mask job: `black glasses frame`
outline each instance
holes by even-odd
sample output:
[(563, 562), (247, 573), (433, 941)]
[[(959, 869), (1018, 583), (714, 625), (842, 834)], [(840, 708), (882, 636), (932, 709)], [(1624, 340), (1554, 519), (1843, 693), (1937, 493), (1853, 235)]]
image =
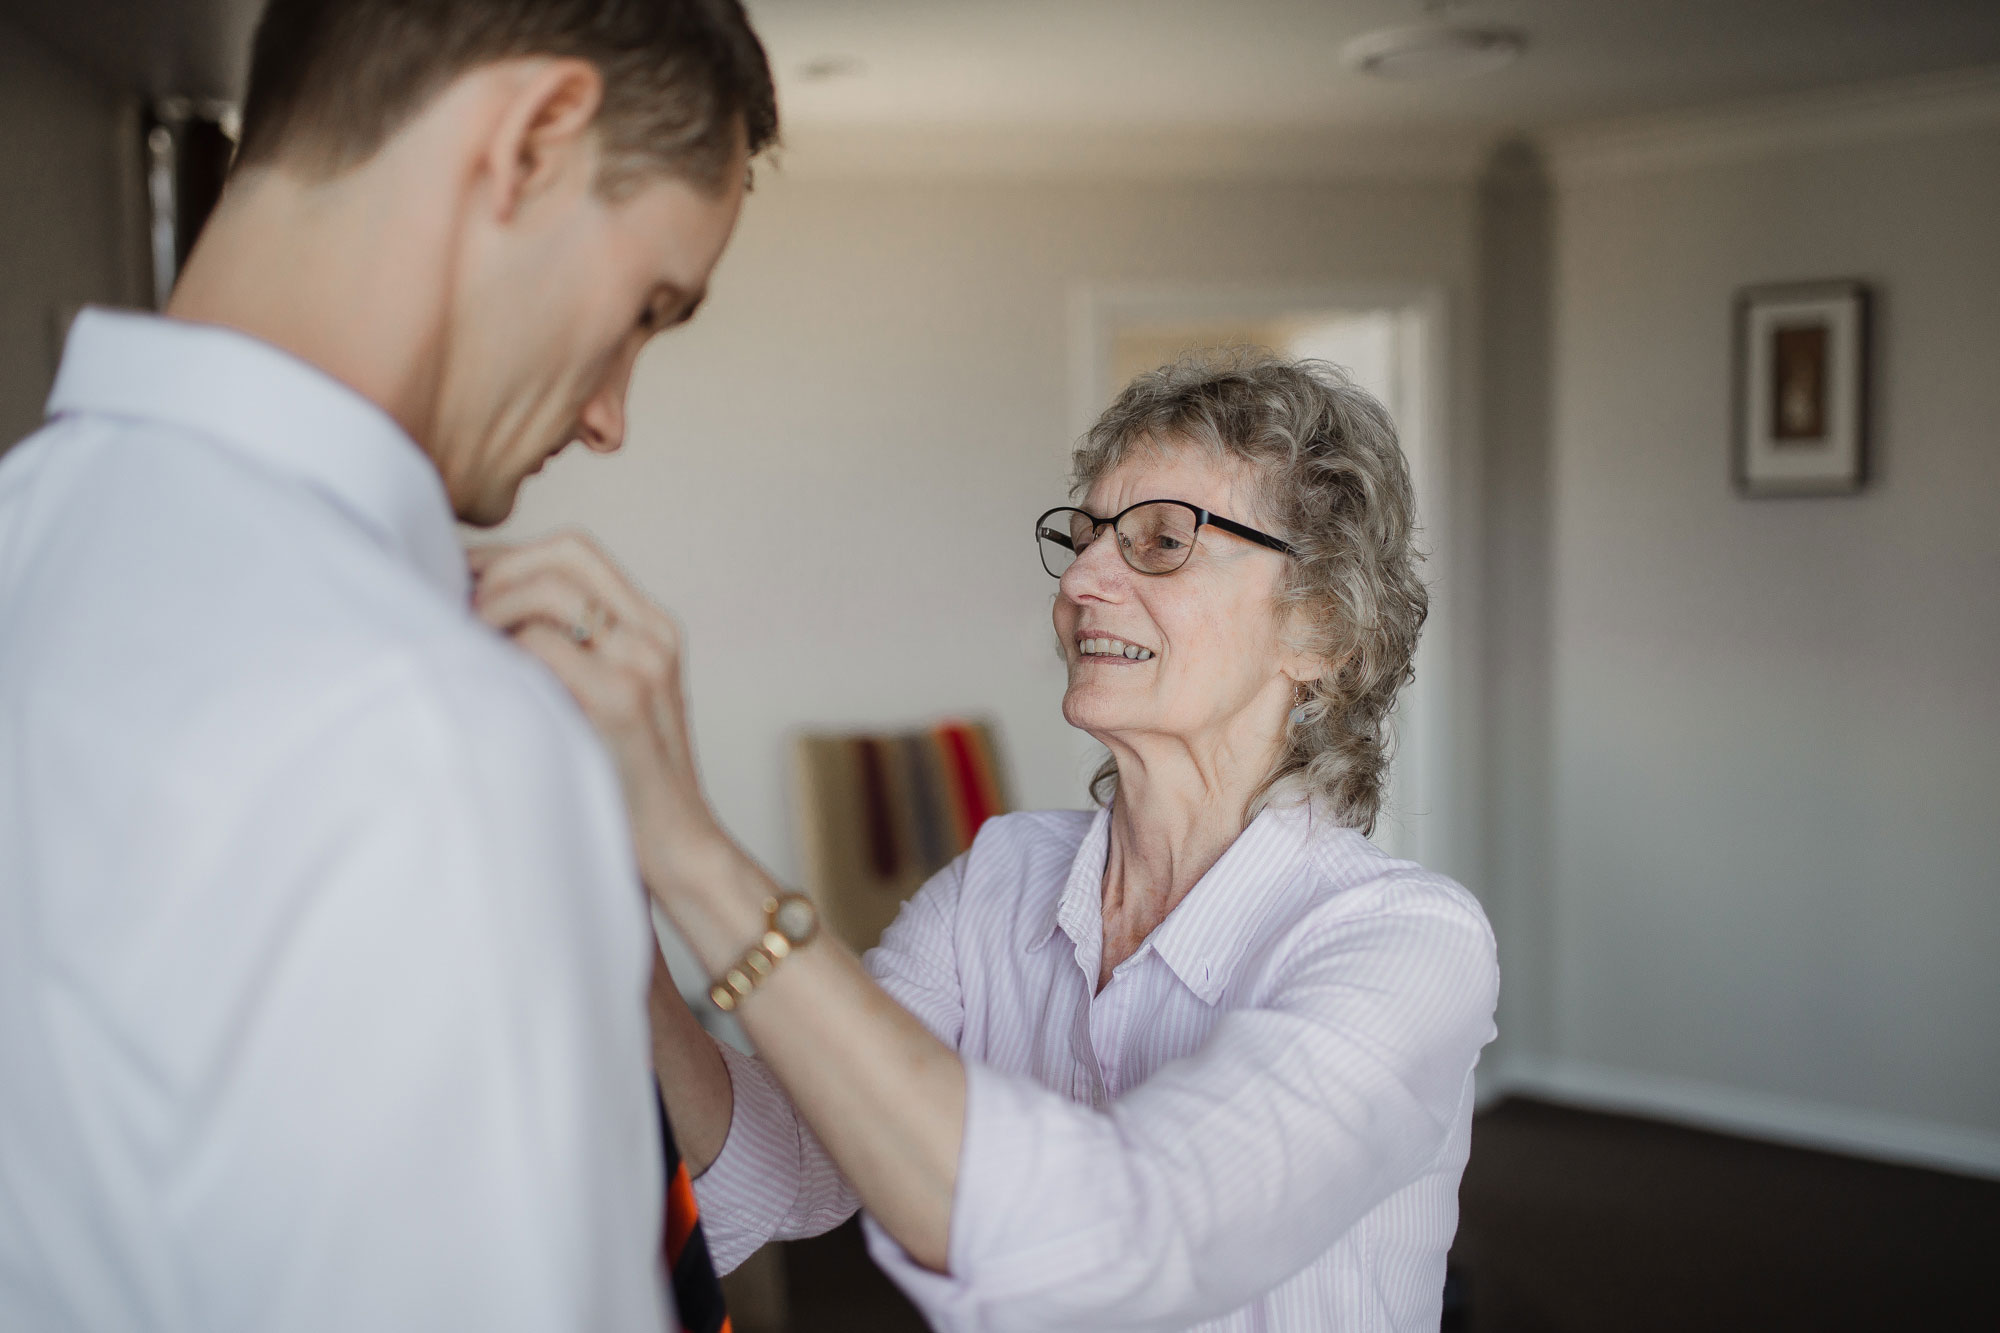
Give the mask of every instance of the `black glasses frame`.
[[(1116, 535), (1118, 522), (1136, 509), (1155, 504), (1170, 504), (1186, 509), (1194, 515), (1196, 536), (1203, 526), (1211, 526), (1290, 556), (1296, 556), (1295, 549), (1283, 540), (1185, 501), (1161, 498), (1140, 501), (1107, 518), (1100, 518), (1076, 506), (1057, 506), (1045, 512), (1036, 520), (1035, 528), (1038, 556), (1042, 554), (1040, 542), (1047, 539), (1075, 553), (1074, 543), (1069, 533), (1045, 525), (1051, 516), (1061, 513), (1079, 513), (1093, 524), (1093, 533), (1108, 525)], [(1170, 570), (1150, 571), (1134, 566), (1129, 552), (1120, 544), (1120, 555), (1134, 572), (1157, 577), (1169, 575), (1185, 567), (1186, 559)], [(1054, 577), (1062, 576), (1049, 568), (1044, 557), (1043, 568)]]

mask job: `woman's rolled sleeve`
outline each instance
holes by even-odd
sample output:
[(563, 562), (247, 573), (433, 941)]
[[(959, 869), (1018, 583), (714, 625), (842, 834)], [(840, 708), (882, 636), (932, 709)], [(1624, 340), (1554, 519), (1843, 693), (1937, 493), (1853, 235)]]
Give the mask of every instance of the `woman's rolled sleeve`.
[(711, 1254), (719, 1272), (732, 1271), (767, 1241), (819, 1234), (853, 1214), (858, 1202), (825, 1151), (799, 1117), (791, 1101), (761, 1061), (718, 1042), (731, 1081), (733, 1105), (729, 1129), (721, 1152), (693, 1184)]
[[(730, 1271), (766, 1242), (816, 1236), (842, 1223), (858, 1209), (859, 1199), (763, 1061), (718, 1042), (731, 1079), (733, 1102), (730, 1126), (722, 1151), (694, 1185), (710, 1248), (719, 1271)], [(951, 954), (951, 923), (963, 874), (963, 856), (936, 874), (906, 905), (865, 963), (887, 993), (949, 1045), (957, 1043), (963, 1014)]]
[(875, 1256), (941, 1330), (1174, 1329), (1238, 1309), (1305, 1266), (1382, 1201), (1438, 1165), (1469, 1090), (1477, 1052), (1490, 1039), (1497, 978), (1491, 936), (1481, 916), (1444, 895), (1421, 892), (1387, 910), (1319, 929), (1284, 963), (1282, 980), (1262, 1004), (1224, 1015), (1199, 1053), (1170, 1064), (1103, 1112), (1081, 1106), (1028, 1080), (968, 1062), (968, 1101), (946, 1276), (922, 1269), (877, 1229), (869, 1235)]

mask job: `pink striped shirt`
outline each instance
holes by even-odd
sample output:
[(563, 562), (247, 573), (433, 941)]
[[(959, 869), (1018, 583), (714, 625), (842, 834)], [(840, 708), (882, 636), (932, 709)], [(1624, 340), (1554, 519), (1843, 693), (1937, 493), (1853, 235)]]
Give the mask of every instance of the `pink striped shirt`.
[[(945, 1276), (922, 1268), (869, 1220), (870, 1251), (938, 1329), (1038, 1333), (1059, 1329), (1402, 1330), (1438, 1327), (1445, 1258), (1456, 1227), (1458, 1182), (1468, 1154), (1475, 1060), (1492, 1035), (1498, 977), (1492, 936), (1477, 901), (1452, 881), (1387, 856), (1358, 834), (1299, 807), (1265, 809), (1098, 994), (1102, 889), (1110, 826), (1106, 811), (1015, 814), (987, 822), (972, 848), (913, 897), (866, 963), (885, 989), (965, 1059), (969, 1096)], [(761, 1061), (725, 1048), (736, 1104), (724, 1151), (695, 1185), (713, 1253), (726, 1270), (767, 1240), (818, 1234), (852, 1215), (857, 1200)]]

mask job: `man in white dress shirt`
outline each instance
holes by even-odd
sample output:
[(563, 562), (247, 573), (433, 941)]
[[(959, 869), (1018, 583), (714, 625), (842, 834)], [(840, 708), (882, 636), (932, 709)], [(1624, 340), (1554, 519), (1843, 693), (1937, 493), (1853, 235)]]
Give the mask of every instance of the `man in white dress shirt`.
[(657, 1330), (667, 1314), (657, 1257), (663, 1184), (644, 1004), (653, 949), (617, 781), (581, 715), (548, 673), (473, 618), (454, 522), (499, 523), (524, 478), (570, 441), (617, 449), (627, 376), (646, 337), (690, 316), (733, 227), (751, 159), (776, 133), (765, 55), (735, 1), (274, 0), (259, 28), (238, 167), (164, 318), (86, 311), (74, 329), (43, 428), (0, 464), (0, 1328), (11, 1330)]

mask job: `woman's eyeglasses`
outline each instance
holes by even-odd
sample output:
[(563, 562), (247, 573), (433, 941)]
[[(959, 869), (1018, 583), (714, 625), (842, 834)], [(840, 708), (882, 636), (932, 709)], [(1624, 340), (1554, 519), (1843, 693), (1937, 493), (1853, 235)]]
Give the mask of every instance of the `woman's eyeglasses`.
[(1186, 502), (1162, 499), (1140, 502), (1109, 518), (1098, 518), (1076, 507), (1055, 507), (1039, 517), (1035, 525), (1038, 548), (1045, 570), (1059, 579), (1107, 525), (1113, 530), (1121, 556), (1134, 571), (1151, 575), (1169, 574), (1184, 566), (1193, 550), (1199, 529), (1207, 525), (1288, 555), (1296, 554), (1286, 542)]

